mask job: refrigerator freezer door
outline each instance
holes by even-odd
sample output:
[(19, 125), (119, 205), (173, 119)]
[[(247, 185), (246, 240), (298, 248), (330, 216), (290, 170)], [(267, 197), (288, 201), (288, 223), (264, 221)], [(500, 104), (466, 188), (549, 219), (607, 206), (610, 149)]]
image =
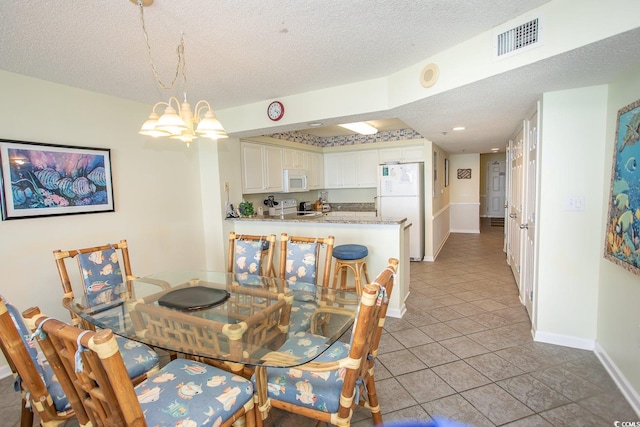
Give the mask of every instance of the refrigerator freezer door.
[(412, 261), (422, 261), (424, 257), (424, 224), (423, 211), (420, 205), (421, 199), (419, 196), (407, 196), (403, 197), (379, 197), (379, 207), (381, 216), (395, 218), (407, 218), (407, 224), (411, 223), (410, 234), (410, 245), (409, 256)]
[(379, 165), (379, 196), (411, 196), (419, 194), (421, 186), (419, 168), (419, 164), (413, 164)]

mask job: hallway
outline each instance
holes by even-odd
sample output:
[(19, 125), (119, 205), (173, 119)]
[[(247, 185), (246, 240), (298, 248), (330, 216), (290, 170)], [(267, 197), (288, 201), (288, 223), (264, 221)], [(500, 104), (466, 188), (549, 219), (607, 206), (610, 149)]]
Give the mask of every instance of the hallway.
[[(503, 227), (490, 227), (490, 220), (482, 221), (481, 234), (452, 234), (435, 262), (411, 262), (411, 291), (407, 304), (407, 312), (403, 319), (387, 318), (375, 372), (384, 422), (405, 419), (427, 420), (432, 416), (444, 416), (476, 427), (491, 426), (613, 426), (614, 421), (635, 421), (639, 419), (592, 352), (533, 342), (528, 317), (518, 298), (516, 286), (502, 250)], [(12, 391), (12, 378), (6, 378), (0, 382), (0, 416), (11, 426), (19, 426), (19, 394)], [(265, 425), (270, 426), (314, 427), (315, 421), (273, 409)], [(368, 412), (358, 407), (352, 421), (354, 426), (371, 426)], [(77, 426), (75, 419), (66, 426)]]

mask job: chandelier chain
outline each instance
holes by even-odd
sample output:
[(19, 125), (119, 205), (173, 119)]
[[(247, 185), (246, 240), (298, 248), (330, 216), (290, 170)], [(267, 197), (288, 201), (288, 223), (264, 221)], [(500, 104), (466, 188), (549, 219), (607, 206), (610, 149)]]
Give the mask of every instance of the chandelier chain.
[(145, 25), (143, 7), (142, 1), (138, 0), (138, 5), (140, 9), (140, 18), (147, 49), (147, 51), (151, 67), (154, 77), (159, 86), (164, 89), (173, 89), (180, 73), (181, 70), (184, 84), (184, 91), (186, 97), (186, 75), (184, 53), (184, 38), (182, 33), (181, 35), (180, 43), (177, 49), (177, 55), (178, 55), (175, 73), (172, 82), (168, 85), (162, 82), (156, 69), (153, 61), (151, 48), (148, 35)]

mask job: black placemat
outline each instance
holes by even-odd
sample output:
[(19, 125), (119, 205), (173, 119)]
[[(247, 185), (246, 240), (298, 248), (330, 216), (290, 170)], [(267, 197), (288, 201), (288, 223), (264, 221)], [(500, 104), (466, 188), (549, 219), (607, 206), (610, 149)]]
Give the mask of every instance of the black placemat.
[(225, 290), (217, 289), (201, 286), (194, 286), (186, 288), (178, 289), (168, 292), (158, 299), (159, 305), (184, 311), (189, 311), (198, 310), (211, 307), (223, 303), (231, 295)]

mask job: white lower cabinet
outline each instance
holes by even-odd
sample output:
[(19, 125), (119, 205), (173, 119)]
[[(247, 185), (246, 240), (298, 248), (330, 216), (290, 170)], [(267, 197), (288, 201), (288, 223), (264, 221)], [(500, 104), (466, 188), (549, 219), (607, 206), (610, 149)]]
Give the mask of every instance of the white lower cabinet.
[(247, 194), (258, 193), (283, 191), (283, 167), (282, 148), (274, 146), (244, 142), (241, 142), (241, 148), (242, 170), (242, 182), (243, 194)]

